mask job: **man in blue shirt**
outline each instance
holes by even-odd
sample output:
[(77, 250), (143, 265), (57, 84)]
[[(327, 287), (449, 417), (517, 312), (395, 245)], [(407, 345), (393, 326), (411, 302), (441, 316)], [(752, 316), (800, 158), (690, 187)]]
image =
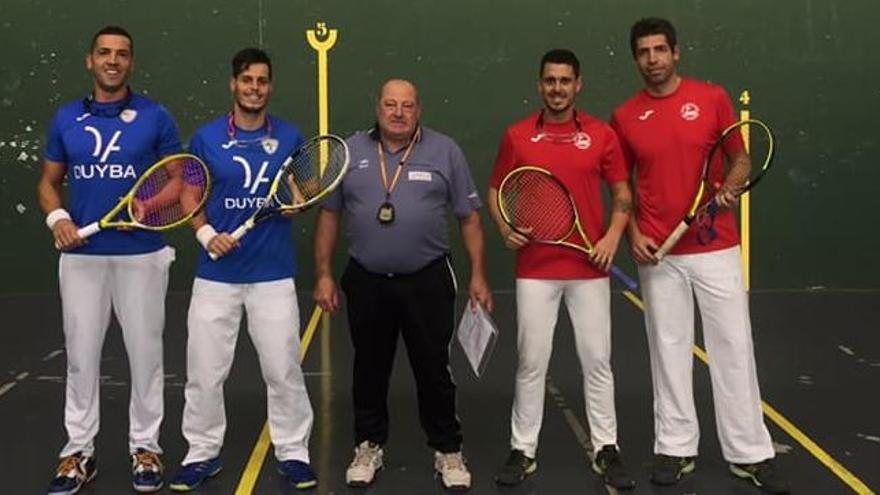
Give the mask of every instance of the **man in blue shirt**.
[[(158, 436), (163, 414), (163, 383), (162, 339), (169, 268), (174, 259), (174, 250), (166, 246), (159, 234), (143, 231), (103, 230), (86, 241), (78, 236), (77, 229), (97, 220), (116, 204), (148, 167), (162, 157), (181, 151), (175, 122), (165, 108), (131, 91), (127, 83), (135, 62), (132, 37), (122, 27), (108, 26), (95, 33), (85, 65), (95, 80), (91, 95), (60, 107), (48, 130), (43, 171), (38, 187), (38, 199), (56, 244), (61, 250), (59, 273), (67, 362), (65, 422), (68, 440), (60, 454), (61, 461), (48, 490), (50, 494), (73, 494), (97, 474), (93, 442), (99, 427), (99, 379), (101, 352), (112, 309), (119, 320), (130, 366), (132, 387), (129, 412), (129, 450), (132, 457), (134, 489), (143, 492), (158, 491), (163, 485)], [(67, 179), (70, 200), (69, 211), (63, 207), (61, 186)]]
[[(280, 471), (299, 489), (314, 487), (318, 480), (309, 465), (308, 441), (314, 419), (300, 364), (299, 315), (294, 278), (296, 274), (295, 251), (289, 218), (276, 217), (265, 220), (238, 241), (230, 234), (254, 213), (287, 156), (303, 143), (297, 127), (268, 114), (267, 107), (272, 91), (272, 68), (270, 59), (264, 51), (250, 47), (237, 53), (232, 61), (230, 88), (233, 98), (233, 111), (202, 126), (192, 138), (190, 151), (204, 160), (212, 175), (212, 190), (204, 212), (193, 220), (197, 238), (205, 250), (200, 255), (188, 316), (187, 379), (182, 429), (190, 448), (169, 488), (176, 491), (190, 491), (221, 470), (220, 454), (226, 427), (223, 384), (231, 368), (243, 309), (247, 312), (249, 333), (257, 353), (266, 385), (269, 429)], [(214, 262), (209, 253), (219, 257)]]

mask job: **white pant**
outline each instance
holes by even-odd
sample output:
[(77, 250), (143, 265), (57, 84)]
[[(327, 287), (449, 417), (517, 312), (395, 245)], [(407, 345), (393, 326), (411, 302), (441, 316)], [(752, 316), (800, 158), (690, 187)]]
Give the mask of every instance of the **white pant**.
[(763, 419), (755, 364), (747, 295), (743, 283), (739, 247), (709, 253), (667, 256), (657, 266), (639, 266), (639, 275), (646, 306), (645, 317), (651, 362), (654, 396), (655, 436), (654, 453), (675, 456), (696, 456), (698, 451), (699, 429), (693, 398), (694, 293), (698, 303), (703, 325), (704, 339), (709, 360), (717, 430), (724, 458), (732, 463), (753, 463), (774, 457), (771, 440)]
[(175, 257), (174, 249), (167, 247), (155, 252), (138, 255), (89, 255), (64, 253), (60, 255), (59, 274), (67, 364), (65, 411), (65, 426), (69, 440), (60, 453), (61, 458), (79, 452), (94, 454), (94, 439), (99, 430), (99, 387), (101, 353), (112, 310), (120, 324), (130, 367), (131, 387), (129, 410), (129, 450), (133, 453), (139, 448), (161, 453), (158, 442), (164, 407), (163, 396), (164, 381), (162, 339), (169, 268)]
[(564, 296), (574, 332), (576, 351), (581, 367), (586, 408), (593, 448), (597, 452), (603, 445), (617, 445), (617, 432), (613, 375), (610, 363), (611, 349), (610, 284), (607, 278), (583, 280), (556, 280), (516, 279), (519, 360), (516, 378), (516, 388), (511, 421), (511, 448), (521, 450), (529, 457), (535, 457), (544, 410), (545, 382), (552, 349), (553, 336), (558, 316), (560, 299)]
[(271, 439), (279, 462), (293, 459), (309, 462), (308, 443), (313, 420), (313, 414), (300, 365), (299, 314), (294, 280), (289, 279), (249, 284), (230, 284), (195, 278), (188, 316), (187, 375), (182, 431), (190, 447), (183, 464), (213, 459), (219, 455), (226, 430), (226, 420), (223, 386), (232, 366), (243, 308), (247, 312), (249, 334), (257, 352), (263, 378), (267, 387), (267, 413)]

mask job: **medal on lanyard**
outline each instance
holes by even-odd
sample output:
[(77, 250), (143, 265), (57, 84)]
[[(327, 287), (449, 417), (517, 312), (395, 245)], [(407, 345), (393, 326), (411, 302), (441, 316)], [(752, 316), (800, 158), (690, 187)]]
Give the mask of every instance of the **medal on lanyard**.
[(401, 173), (406, 161), (409, 157), (411, 153), (415, 143), (420, 138), (420, 128), (417, 129), (398, 165), (390, 185), (388, 183), (383, 146), (382, 142), (380, 138), (377, 144), (380, 166), (381, 177), (386, 191), (385, 200), (379, 207), (376, 217), (380, 224), (387, 225), (392, 223), (395, 218), (395, 211), (394, 206), (390, 200), (391, 194), (398, 182)]

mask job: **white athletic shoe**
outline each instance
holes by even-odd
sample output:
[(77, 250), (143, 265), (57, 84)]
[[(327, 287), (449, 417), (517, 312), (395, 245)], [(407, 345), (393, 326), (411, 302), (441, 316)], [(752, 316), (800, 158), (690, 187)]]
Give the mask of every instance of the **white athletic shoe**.
[(447, 453), (435, 452), (435, 468), (436, 472), (440, 477), (444, 487), (448, 490), (458, 490), (462, 491), (470, 489), (471, 484), (471, 475), (466, 466), (464, 456), (460, 452)]
[(383, 468), (383, 449), (377, 444), (368, 441), (364, 441), (356, 447), (354, 457), (346, 472), (346, 484), (353, 487), (364, 487), (373, 483), (377, 471)]

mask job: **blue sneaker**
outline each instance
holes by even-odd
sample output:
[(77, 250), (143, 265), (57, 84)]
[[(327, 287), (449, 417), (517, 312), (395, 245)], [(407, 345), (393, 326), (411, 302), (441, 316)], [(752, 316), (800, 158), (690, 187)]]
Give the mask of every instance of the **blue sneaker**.
[(164, 467), (158, 454), (154, 452), (139, 448), (136, 453), (131, 455), (132, 469), (132, 484), (135, 491), (143, 493), (149, 493), (159, 491), (162, 487), (164, 483), (163, 478)]
[(315, 474), (308, 463), (298, 460), (281, 461), (278, 468), (279, 473), (285, 476), (288, 481), (298, 489), (306, 489), (315, 487), (318, 482)]
[(85, 456), (81, 452), (62, 458), (57, 469), (55, 478), (51, 481), (48, 491), (48, 495), (71, 495), (77, 493), (80, 489), (84, 485), (93, 479), (97, 473), (95, 457), (89, 456)]
[(208, 460), (195, 462), (183, 465), (168, 486), (173, 491), (184, 492), (193, 490), (209, 478), (216, 476), (223, 468), (219, 457)]

